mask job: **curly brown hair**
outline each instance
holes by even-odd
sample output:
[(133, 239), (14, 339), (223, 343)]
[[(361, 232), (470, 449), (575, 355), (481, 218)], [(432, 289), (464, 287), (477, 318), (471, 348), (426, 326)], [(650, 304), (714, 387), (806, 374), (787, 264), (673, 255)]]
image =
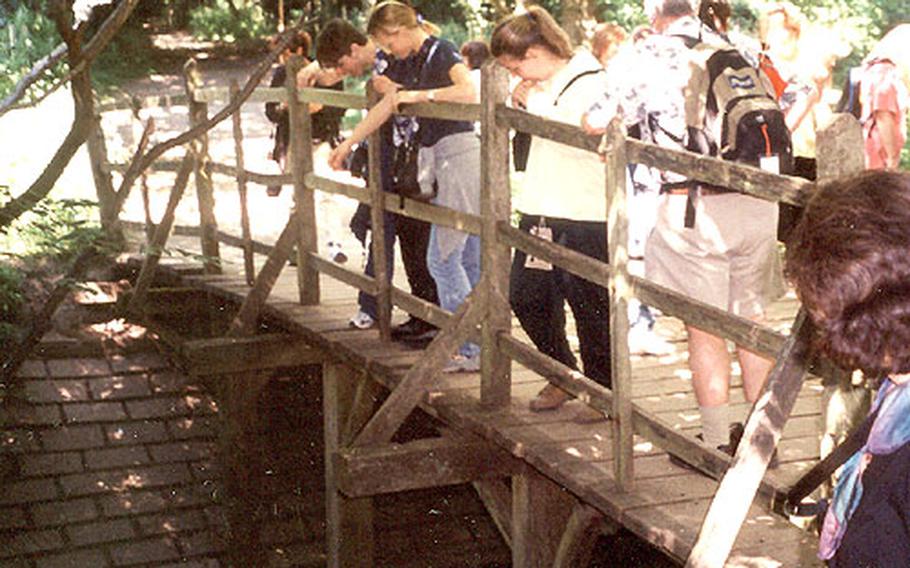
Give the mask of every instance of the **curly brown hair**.
[(890, 171), (869, 171), (855, 176), (838, 179), (820, 187), (812, 197), (787, 246), (786, 272), (818, 330), (818, 347), (836, 362), (847, 369), (862, 369), (866, 374), (880, 375), (910, 372), (910, 174)]

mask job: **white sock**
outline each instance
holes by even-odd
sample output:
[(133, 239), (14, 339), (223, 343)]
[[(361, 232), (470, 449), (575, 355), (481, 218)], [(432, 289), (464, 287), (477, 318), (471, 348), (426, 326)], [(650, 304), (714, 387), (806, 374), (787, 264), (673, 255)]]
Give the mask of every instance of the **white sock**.
[(702, 406), (699, 407), (702, 421), (702, 429), (705, 443), (711, 447), (718, 447), (729, 443), (729, 405), (725, 403), (717, 406), (708, 407)]

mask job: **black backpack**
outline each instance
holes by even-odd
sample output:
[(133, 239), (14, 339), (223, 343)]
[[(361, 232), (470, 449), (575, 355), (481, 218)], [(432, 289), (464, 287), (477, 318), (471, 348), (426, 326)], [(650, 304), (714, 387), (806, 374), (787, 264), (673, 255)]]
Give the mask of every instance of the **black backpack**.
[(688, 131), (688, 150), (771, 170), (781, 174), (792, 174), (793, 160), (791, 136), (782, 112), (773, 94), (769, 93), (759, 71), (736, 49), (729, 45), (709, 44), (699, 39), (683, 37), (688, 47), (699, 52), (695, 59), (704, 61), (704, 68), (693, 74), (691, 87), (694, 93), (703, 93), (704, 108), (698, 108), (696, 117), (687, 117)]

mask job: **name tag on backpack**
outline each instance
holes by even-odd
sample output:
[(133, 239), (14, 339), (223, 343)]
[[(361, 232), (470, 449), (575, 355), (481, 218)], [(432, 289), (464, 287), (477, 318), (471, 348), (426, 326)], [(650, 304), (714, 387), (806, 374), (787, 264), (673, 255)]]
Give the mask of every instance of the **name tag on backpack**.
[[(543, 260), (528, 254), (524, 264), (525, 268), (532, 269), (549, 271), (553, 268), (551, 264)], [(553, 236), (552, 229), (544, 225), (539, 225), (530, 227), (530, 234), (547, 241), (552, 242), (553, 240)]]
[(763, 170), (775, 174), (780, 175), (780, 160), (779, 156), (775, 155), (769, 156), (762, 156), (759, 158), (760, 162), (759, 167)]

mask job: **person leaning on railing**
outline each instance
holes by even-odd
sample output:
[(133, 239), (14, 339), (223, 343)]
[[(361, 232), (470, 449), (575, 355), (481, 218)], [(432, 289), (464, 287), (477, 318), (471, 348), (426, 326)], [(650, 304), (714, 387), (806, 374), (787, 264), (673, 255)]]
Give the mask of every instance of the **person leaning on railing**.
[[(400, 104), (423, 102), (475, 102), (476, 89), (455, 45), (434, 35), (439, 29), (425, 20), (409, 5), (395, 1), (385, 1), (373, 7), (368, 24), (368, 33), (402, 70), (395, 78), (396, 87), (386, 94), (330, 156), (330, 166), (340, 168), (353, 147), (387, 122), (391, 124), (402, 145), (416, 143), (418, 148), (417, 177), (423, 195), (434, 195), (431, 202), (448, 208), (479, 215), (480, 171), (480, 143), (471, 122), (418, 117), (394, 116)], [(435, 283), (441, 307), (451, 313), (458, 309), (480, 278), (480, 250), (479, 237), (438, 225), (432, 225), (425, 259)], [(469, 342), (461, 346), (458, 353), (443, 369), (447, 372), (479, 371), (479, 346)]]
[[(777, 204), (720, 188), (708, 187), (671, 172), (663, 172), (656, 222), (645, 244), (645, 277), (672, 290), (731, 313), (755, 320), (763, 320), (765, 307), (771, 301), (775, 271)], [(610, 88), (586, 116), (591, 126), (604, 127), (618, 115), (626, 126), (641, 124), (649, 126), (642, 140), (672, 149), (684, 149), (688, 128), (697, 126), (687, 122), (687, 92), (696, 67), (694, 53), (684, 40), (724, 41), (697, 20), (690, 0), (645, 0), (644, 5), (655, 33), (635, 45), (634, 53), (624, 59), (622, 69), (610, 69)], [(742, 431), (742, 424), (731, 424), (729, 402), (731, 367), (725, 339), (687, 324), (690, 371), (702, 422), (703, 441), (732, 455)], [(742, 371), (744, 396), (750, 403), (756, 401), (773, 362), (737, 345), (737, 355)], [(688, 226), (689, 194), (693, 193), (694, 222)], [(700, 128), (712, 128), (708, 122)]]
[(824, 184), (812, 196), (786, 250), (786, 272), (817, 330), (817, 347), (844, 369), (861, 369), (867, 377), (881, 377), (881, 384), (870, 412), (871, 428), (863, 446), (844, 464), (823, 523), (818, 555), (834, 568), (864, 566), (906, 566), (910, 557), (910, 370), (910, 236), (910, 173), (872, 171)]
[[(307, 71), (314, 74), (332, 72), (340, 79), (346, 76), (361, 76), (373, 69), (372, 85), (379, 94), (388, 95), (400, 86), (399, 82), (413, 61), (399, 61), (383, 53), (372, 39), (347, 21), (335, 18), (327, 23), (317, 38), (316, 56), (320, 68)], [(438, 305), (437, 289), (427, 267), (426, 258), (430, 229), (429, 224), (420, 220), (385, 212), (383, 216), (383, 227), (386, 245), (386, 275), (391, 279), (394, 267), (394, 246), (396, 237), (400, 244), (402, 259), (412, 295)], [(390, 170), (394, 140), (391, 125), (385, 123), (380, 130), (380, 182), (385, 191), (390, 189)], [(404, 323), (392, 329), (392, 338), (418, 341), (430, 339), (436, 331), (434, 327), (420, 319), (411, 317)], [(349, 321), (352, 328), (365, 329), (373, 327), (377, 316), (376, 297), (361, 291), (358, 296), (359, 312)], [(351, 228), (361, 241), (365, 241), (367, 231), (376, 227), (369, 227), (369, 205), (361, 203), (351, 222)], [(373, 251), (370, 245), (365, 270), (368, 276), (375, 275)], [(342, 143), (345, 154), (350, 150), (351, 144)]]
[[(515, 207), (520, 213), (519, 229), (602, 261), (607, 262), (606, 207), (606, 182), (604, 168), (597, 155), (541, 138), (532, 138), (523, 182), (514, 199)], [(509, 17), (497, 25), (491, 38), (491, 52), (500, 64), (521, 79), (515, 94), (525, 100), (527, 111), (553, 121), (579, 126), (582, 112), (605, 91), (605, 74), (599, 61), (587, 50), (574, 50), (568, 36), (542, 7), (530, 7), (527, 13)], [(513, 260), (510, 283), (510, 303), (523, 328), (541, 353), (577, 370), (577, 362), (567, 342), (564, 301), (568, 302), (574, 314), (585, 375), (609, 388), (611, 383), (609, 320), (609, 298), (605, 289), (569, 272), (516, 250)], [(529, 403), (533, 411), (555, 410), (571, 398), (569, 394), (550, 383)], [(585, 405), (577, 417), (578, 421), (602, 420), (604, 415)]]

